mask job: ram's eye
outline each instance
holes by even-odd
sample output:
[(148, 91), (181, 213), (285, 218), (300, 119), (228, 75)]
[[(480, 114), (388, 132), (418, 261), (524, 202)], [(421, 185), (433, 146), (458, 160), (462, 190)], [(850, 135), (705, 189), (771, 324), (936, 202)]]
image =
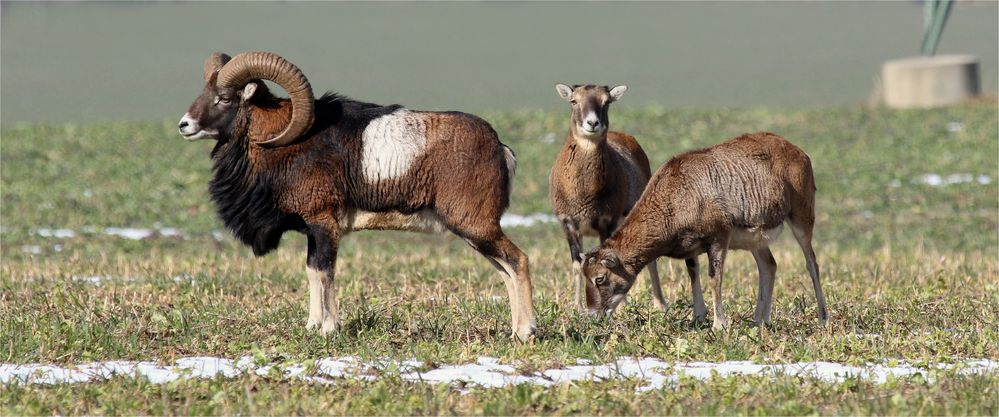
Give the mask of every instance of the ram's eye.
[(607, 282), (607, 276), (605, 275), (600, 275), (602, 276), (597, 276), (595, 279), (595, 284), (601, 286), (606, 284)]
[(577, 103), (577, 101), (576, 100), (572, 100), (570, 101), (571, 105), (576, 105)]

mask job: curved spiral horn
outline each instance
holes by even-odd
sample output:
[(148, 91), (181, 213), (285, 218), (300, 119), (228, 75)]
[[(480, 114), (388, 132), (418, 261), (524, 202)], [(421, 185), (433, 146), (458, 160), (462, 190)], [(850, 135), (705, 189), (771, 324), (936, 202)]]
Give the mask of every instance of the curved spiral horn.
[(246, 52), (236, 56), (221, 68), (217, 80), (217, 86), (225, 88), (241, 88), (248, 82), (255, 79), (263, 79), (270, 80), (278, 84), (288, 93), (292, 107), (292, 114), (288, 126), (278, 135), (270, 139), (257, 142), (257, 144), (268, 147), (276, 147), (286, 145), (296, 139), (310, 128), (314, 119), (314, 98), (310, 83), (299, 68), (276, 54), (268, 52)]

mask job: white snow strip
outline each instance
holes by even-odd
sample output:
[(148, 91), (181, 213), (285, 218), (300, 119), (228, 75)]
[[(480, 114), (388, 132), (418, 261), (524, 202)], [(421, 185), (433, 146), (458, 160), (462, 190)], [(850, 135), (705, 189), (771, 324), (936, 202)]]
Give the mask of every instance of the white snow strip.
[[(153, 228), (144, 228), (110, 227), (101, 229), (95, 226), (85, 226), (81, 228), (81, 233), (90, 235), (100, 233), (111, 236), (134, 240), (140, 240), (152, 237), (156, 235), (163, 237), (184, 237), (186, 240), (186, 234), (182, 229), (171, 227), (164, 227), (157, 225)], [(69, 229), (62, 229), (42, 228), (36, 230), (34, 233), (39, 236), (57, 238), (72, 238), (78, 235), (76, 231)], [(212, 231), (213, 234), (218, 240), (217, 231)]]
[(104, 230), (104, 234), (108, 235), (121, 237), (133, 240), (141, 240), (149, 237), (153, 235), (153, 231), (149, 229), (135, 228), (127, 228), (109, 227)]
[(75, 275), (71, 276), (71, 280), (75, 282), (85, 283), (99, 286), (105, 283), (114, 282), (132, 282), (139, 281), (139, 279), (135, 277), (125, 276), (119, 277), (94, 275), (90, 276), (84, 275)]
[(113, 361), (90, 363), (67, 367), (39, 364), (0, 364), (0, 384), (18, 383), (51, 385), (101, 381), (116, 376), (147, 378), (152, 383), (164, 383), (183, 378), (230, 378), (249, 373), (265, 377), (329, 384), (341, 379), (376, 380), (383, 374), (397, 375), (407, 381), (493, 388), (522, 384), (548, 386), (579, 381), (598, 381), (630, 379), (644, 381), (637, 391), (655, 390), (676, 382), (682, 375), (706, 381), (715, 375), (726, 377), (735, 375), (790, 376), (808, 377), (830, 382), (839, 382), (851, 377), (883, 383), (892, 378), (922, 375), (926, 381), (933, 382), (932, 371), (954, 369), (958, 375), (991, 374), (999, 372), (999, 362), (991, 359), (975, 359), (953, 364), (934, 364), (918, 366), (904, 362), (872, 364), (857, 366), (826, 362), (802, 362), (782, 364), (758, 364), (747, 361), (705, 362), (668, 362), (655, 358), (619, 358), (612, 363), (595, 365), (584, 359), (577, 360), (576, 364), (560, 368), (519, 373), (516, 364), (502, 364), (498, 358), (480, 357), (475, 363), (441, 366), (428, 370), (420, 370), (424, 365), (421, 361), (384, 359), (366, 362), (356, 357), (325, 358), (305, 363), (256, 365), (251, 357), (245, 356), (234, 361), (215, 357), (182, 357), (173, 365), (163, 365), (155, 362)]
[(34, 232), (39, 236), (43, 237), (64, 238), (72, 238), (76, 236), (76, 234), (73, 230), (67, 229), (59, 229), (41, 228), (43, 229), (38, 229)]
[(179, 229), (170, 227), (162, 228), (158, 230), (161, 236), (166, 237), (174, 237), (183, 236), (183, 232)]
[(992, 178), (987, 175), (976, 175), (968, 173), (951, 174), (946, 176), (934, 173), (927, 173), (914, 178), (914, 182), (918, 184), (923, 184), (936, 187), (968, 183), (977, 183), (981, 185), (987, 185), (992, 182)]
[(543, 213), (538, 213), (527, 215), (521, 215), (508, 213), (502, 216), (500, 222), (501, 227), (529, 227), (537, 224), (558, 223), (558, 219), (554, 215)]
[(22, 245), (21, 248), (22, 252), (28, 253), (31, 254), (41, 254), (42, 250), (41, 246), (35, 245)]

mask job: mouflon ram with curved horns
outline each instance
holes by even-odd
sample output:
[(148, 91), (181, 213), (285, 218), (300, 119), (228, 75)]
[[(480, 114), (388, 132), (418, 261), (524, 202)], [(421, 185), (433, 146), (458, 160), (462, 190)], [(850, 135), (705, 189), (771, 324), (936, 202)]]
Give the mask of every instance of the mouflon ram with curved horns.
[[(216, 139), (211, 155), (214, 173), (208, 188), (220, 216), (233, 235), (259, 256), (276, 249), (284, 232), (297, 230), (308, 237), (307, 271), (309, 294), (307, 327), (327, 333), (337, 330), (339, 319), (333, 273), (340, 239), (352, 231), (370, 229), (455, 233), (486, 258), (502, 275), (510, 298), (513, 334), (527, 340), (536, 328), (527, 256), (501, 231), (500, 218), (508, 206), (516, 162), (513, 152), (500, 142), (494, 129), (484, 120), (466, 113), (414, 111), (398, 105), (384, 106), (360, 102), (329, 93), (316, 100), (306, 77), (296, 66), (274, 53), (248, 52), (233, 57), (217, 52), (205, 62), (203, 92), (190, 106), (178, 125), (180, 134), (189, 140)], [(271, 80), (287, 91), (288, 99), (273, 96), (261, 80)]]

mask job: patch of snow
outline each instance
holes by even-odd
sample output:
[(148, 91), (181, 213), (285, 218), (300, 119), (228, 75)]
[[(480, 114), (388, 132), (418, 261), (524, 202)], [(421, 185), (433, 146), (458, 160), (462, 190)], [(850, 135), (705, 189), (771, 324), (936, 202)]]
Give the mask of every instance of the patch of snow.
[(992, 178), (987, 175), (975, 175), (968, 173), (961, 173), (944, 176), (934, 173), (927, 173), (914, 178), (915, 183), (923, 184), (936, 187), (941, 186), (969, 183), (977, 183), (982, 185), (986, 185), (992, 183)]
[(0, 383), (4, 384), (16, 381), (21, 383), (50, 385), (98, 381), (117, 376), (136, 377), (146, 377), (151, 383), (158, 384), (170, 382), (183, 377), (190, 378), (212, 378), (220, 375), (227, 378), (237, 377), (244, 371), (234, 366), (232, 360), (210, 357), (190, 357), (177, 360), (176, 365), (166, 366), (147, 361), (138, 362), (128, 361), (112, 361), (91, 363), (65, 368), (48, 365), (14, 365), (6, 364), (0, 365)]
[(517, 385), (525, 383), (547, 386), (553, 383), (537, 375), (527, 376), (518, 374), (513, 366), (500, 364), (498, 358), (486, 357), (479, 357), (475, 364), (453, 365), (445, 365), (429, 371), (408, 373), (400, 375), (402, 379), (417, 382), (452, 384), (459, 382), (466, 384), (473, 384), (485, 388), (497, 388), (509, 385)]
[(704, 362), (668, 362), (655, 358), (619, 358), (611, 363), (595, 365), (584, 359), (576, 359), (576, 365), (524, 373), (494, 357), (479, 357), (474, 363), (441, 366), (427, 371), (417, 371), (424, 365), (421, 361), (384, 359), (367, 362), (352, 356), (314, 360), (311, 364), (269, 365), (257, 366), (251, 357), (245, 356), (235, 360), (211, 357), (190, 357), (178, 359), (175, 365), (164, 365), (153, 362), (114, 361), (98, 362), (66, 367), (38, 364), (0, 364), (0, 384), (15, 382), (30, 384), (64, 384), (97, 381), (115, 376), (143, 377), (154, 383), (164, 383), (183, 378), (231, 378), (248, 373), (269, 377), (276, 373), (280, 378), (327, 384), (340, 379), (376, 380), (383, 374), (398, 374), (401, 379), (416, 382), (470, 385), (486, 388), (492, 388), (521, 384), (548, 386), (576, 381), (594, 381), (628, 379), (645, 381), (638, 391), (659, 389), (677, 381), (682, 375), (706, 381), (716, 375), (723, 377), (738, 375), (801, 376), (837, 383), (847, 378), (861, 378), (882, 384), (891, 378), (925, 375), (927, 382), (932, 382), (929, 372), (935, 369), (957, 369), (961, 375), (999, 373), (999, 362), (991, 359), (975, 359), (956, 364), (941, 364), (917, 366), (905, 362), (889, 365), (885, 363), (856, 366), (827, 362), (804, 362), (781, 364), (758, 364), (748, 361)]
[(72, 276), (71, 279), (76, 282), (80, 282), (98, 285), (102, 284), (105, 280), (106, 281), (111, 279), (109, 277), (99, 276)]
[(196, 280), (195, 280), (193, 275), (184, 273), (186, 274), (184, 274), (176, 275), (172, 278), (174, 282), (179, 283), (189, 282), (193, 284), (196, 284)]
[(44, 228), (40, 229), (37, 229), (35, 233), (39, 236), (43, 237), (64, 238), (72, 238), (76, 236), (76, 234), (73, 230), (69, 229), (57, 229)]
[(31, 254), (40, 254), (42, 253), (42, 249), (40, 246), (36, 245), (22, 245), (21, 248), (22, 252), (28, 253)]
[(141, 240), (152, 236), (153, 231), (149, 229), (137, 228), (127, 228), (109, 227), (104, 230), (104, 234), (134, 240)]
[[(155, 229), (141, 228), (132, 228), (110, 227), (103, 229), (103, 234), (110, 236), (114, 236), (134, 240), (141, 240), (151, 237), (155, 234), (164, 237), (185, 237), (184, 231), (178, 228), (170, 227), (161, 227), (156, 224)], [(57, 229), (43, 228), (35, 231), (35, 234), (43, 237), (64, 238), (70, 238), (74, 237), (78, 234), (70, 229)], [(82, 233), (91, 235), (98, 233), (100, 229), (95, 226), (85, 226), (81, 228)]]
[(163, 228), (159, 228), (158, 231), (161, 236), (166, 237), (178, 237), (183, 236), (183, 232), (179, 229), (170, 227)]
[(500, 223), (501, 227), (529, 227), (536, 224), (557, 223), (558, 219), (554, 215), (543, 213), (537, 213), (529, 215), (520, 215), (508, 213), (502, 216)]
[(108, 282), (133, 282), (139, 280), (134, 277), (117, 277), (107, 276), (91, 275), (93, 276), (83, 275), (79, 276), (75, 275), (70, 277), (71, 281), (97, 285), (101, 285)]

